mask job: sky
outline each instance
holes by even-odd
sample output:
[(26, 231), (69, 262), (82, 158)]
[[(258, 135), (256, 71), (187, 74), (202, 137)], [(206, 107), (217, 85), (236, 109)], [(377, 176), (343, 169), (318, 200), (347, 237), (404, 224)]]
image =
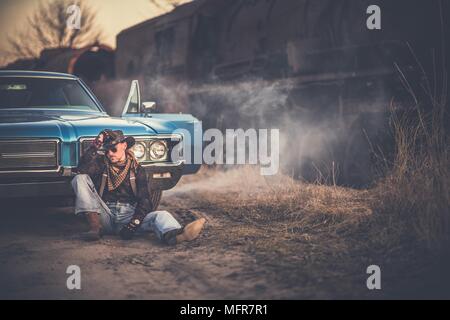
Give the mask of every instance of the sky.
[[(172, 10), (173, 6), (166, 0), (85, 0), (97, 13), (97, 24), (102, 28), (104, 35), (104, 43), (115, 48), (116, 42), (115, 37), (120, 31), (138, 23)], [(6, 47), (6, 40), (8, 35), (13, 35), (19, 29), (25, 25), (26, 17), (33, 13), (39, 5), (39, 2), (48, 2), (53, 0), (0, 0), (0, 31), (0, 54)], [(180, 0), (180, 3), (189, 2), (192, 0)], [(6, 57), (0, 57), (0, 62)]]

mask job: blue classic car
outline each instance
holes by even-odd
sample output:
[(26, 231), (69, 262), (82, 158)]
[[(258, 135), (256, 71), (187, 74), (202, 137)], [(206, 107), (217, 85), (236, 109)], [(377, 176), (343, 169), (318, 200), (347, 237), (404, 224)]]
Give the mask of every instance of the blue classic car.
[[(0, 71), (0, 198), (58, 196), (58, 197), (73, 196), (70, 181), (76, 170), (80, 156), (100, 131), (106, 128), (123, 130), (124, 134), (134, 136), (137, 142), (133, 148), (137, 158), (148, 174), (150, 194), (156, 209), (163, 191), (174, 187), (183, 174), (190, 174), (198, 171), (200, 164), (189, 164), (182, 158), (183, 150), (190, 148), (186, 154), (194, 154), (201, 145), (195, 145), (176, 130), (183, 129), (193, 137), (195, 132), (201, 131), (201, 122), (191, 115), (154, 113), (155, 106), (153, 102), (141, 102), (138, 81), (132, 81), (130, 92), (121, 117), (113, 117), (109, 116), (91, 90), (76, 76), (59, 73), (24, 71)], [(178, 152), (181, 156), (173, 160), (174, 149)]]

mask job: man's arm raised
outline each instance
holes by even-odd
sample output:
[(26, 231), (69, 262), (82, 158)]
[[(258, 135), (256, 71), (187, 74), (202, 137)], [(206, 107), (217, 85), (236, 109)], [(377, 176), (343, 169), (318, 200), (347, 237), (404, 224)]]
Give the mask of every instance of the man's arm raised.
[(97, 153), (98, 149), (102, 146), (105, 134), (105, 130), (99, 134), (93, 142), (91, 146), (86, 150), (83, 155), (80, 159), (78, 167), (78, 173), (87, 174), (92, 177), (96, 175), (101, 174), (104, 170), (105, 165), (104, 164), (102, 156)]

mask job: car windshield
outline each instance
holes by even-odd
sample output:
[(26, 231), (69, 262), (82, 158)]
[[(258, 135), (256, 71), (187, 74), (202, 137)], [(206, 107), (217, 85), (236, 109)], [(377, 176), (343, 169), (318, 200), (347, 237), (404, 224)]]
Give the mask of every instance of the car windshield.
[(13, 108), (57, 108), (100, 111), (94, 101), (87, 92), (76, 79), (47, 78), (41, 77), (0, 77), (0, 109)]

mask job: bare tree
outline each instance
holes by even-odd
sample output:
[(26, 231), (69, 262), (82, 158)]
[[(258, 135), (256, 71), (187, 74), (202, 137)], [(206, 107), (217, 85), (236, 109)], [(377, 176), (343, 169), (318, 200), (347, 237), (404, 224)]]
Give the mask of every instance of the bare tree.
[[(38, 57), (41, 51), (46, 48), (52, 48), (63, 47), (72, 48), (84, 46), (90, 43), (99, 42), (102, 36), (102, 33), (97, 26), (95, 20), (96, 15), (92, 8), (82, 1), (64, 0), (55, 0), (48, 2), (41, 2), (36, 11), (27, 18), (25, 28), (18, 31), (14, 36), (8, 36), (8, 43), (10, 48), (9, 55), (15, 58), (27, 58)], [(70, 14), (67, 9), (75, 3), (80, 10), (80, 29), (70, 28), (67, 24)]]

